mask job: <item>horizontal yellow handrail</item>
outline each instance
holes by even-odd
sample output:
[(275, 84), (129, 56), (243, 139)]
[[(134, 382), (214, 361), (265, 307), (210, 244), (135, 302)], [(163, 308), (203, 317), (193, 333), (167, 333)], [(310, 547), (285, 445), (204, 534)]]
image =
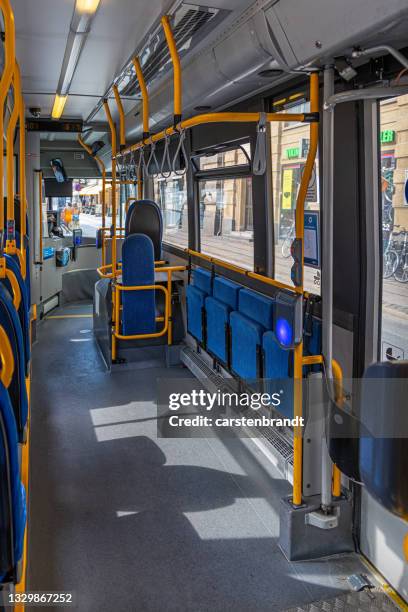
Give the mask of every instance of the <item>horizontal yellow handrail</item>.
[[(203, 124), (222, 123), (256, 123), (260, 121), (261, 113), (257, 112), (250, 113), (228, 112), (221, 112), (217, 113), (212, 113), (202, 114), (182, 121), (176, 126), (172, 126), (156, 134), (154, 134), (133, 145), (124, 149), (115, 156), (122, 157), (147, 145), (161, 141), (167, 136), (175, 134), (180, 130), (189, 129)], [(267, 113), (266, 116), (268, 122), (309, 122), (310, 115), (305, 114), (277, 113)]]
[(307, 292), (303, 292), (301, 288), (292, 286), (287, 284), (251, 271), (230, 263), (204, 254), (190, 249), (185, 249), (186, 253), (194, 257), (205, 260), (214, 265), (219, 266), (242, 275), (262, 282), (266, 284), (298, 294), (303, 294), (307, 296)]

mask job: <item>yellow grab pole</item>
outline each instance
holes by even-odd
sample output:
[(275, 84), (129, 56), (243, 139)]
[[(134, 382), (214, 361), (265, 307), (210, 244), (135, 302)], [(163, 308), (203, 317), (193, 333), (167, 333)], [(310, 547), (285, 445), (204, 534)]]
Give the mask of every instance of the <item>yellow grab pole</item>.
[(15, 91), (19, 100), (19, 169), (20, 167), (19, 178), (20, 206), (20, 250), (22, 258), (22, 275), (24, 280), (26, 277), (26, 251), (25, 238), (27, 230), (26, 224), (27, 204), (26, 179), (26, 154), (25, 125), (25, 107), (22, 92), (20, 67), (16, 61), (15, 72)]
[(101, 158), (93, 154), (92, 149), (83, 141), (82, 137), (78, 133), (78, 141), (81, 146), (85, 149), (90, 156), (94, 158), (99, 166), (102, 176), (102, 266), (105, 266), (106, 262), (106, 251), (105, 238), (106, 216), (106, 168), (104, 163)]
[(13, 226), (11, 234), (11, 239), (9, 239), (8, 222), (7, 225), (6, 232), (7, 236), (5, 252), (11, 255), (16, 253), (16, 249), (15, 230), (14, 226), (15, 222), (15, 214), (14, 199), (15, 195), (14, 176), (14, 136), (19, 114), (18, 96), (14, 81), (14, 106), (8, 123), (6, 135), (6, 151), (7, 173), (7, 208), (6, 215), (7, 221), (10, 221)]
[[(317, 152), (319, 127), (318, 122), (313, 122), (310, 126), (310, 146), (302, 178), (297, 200), (295, 217), (296, 221), (296, 238), (301, 241), (301, 262), (302, 276), (301, 289), (303, 294), (304, 254), (304, 208), (308, 188), (313, 171)], [(303, 430), (299, 423), (294, 429), (293, 487), (293, 496), (292, 501), (294, 506), (300, 506), (302, 502), (303, 464)], [(303, 369), (303, 341), (294, 349), (294, 416), (299, 422), (303, 414), (303, 391), (302, 387)], [(319, 113), (319, 78), (317, 73), (311, 73), (310, 78), (310, 108), (312, 113)]]
[[(3, 14), (5, 31), (5, 63), (3, 72), (0, 81), (0, 133), (3, 139), (4, 129), (4, 107), (6, 99), (12, 80), (15, 63), (15, 31), (14, 16), (10, 4), (8, 0), (0, 0), (0, 8)], [(4, 158), (2, 153), (0, 156), (0, 230), (4, 230), (4, 222), (5, 218), (4, 209), (4, 186), (3, 182), (4, 172)], [(5, 264), (1, 263), (1, 274), (4, 275), (4, 268)]]
[(141, 93), (142, 99), (142, 105), (143, 127), (143, 138), (147, 138), (150, 132), (149, 123), (149, 99), (148, 92), (146, 84), (140, 63), (139, 59), (136, 57), (132, 59)]
[[(342, 370), (338, 362), (333, 359), (332, 362), (332, 367), (334, 383), (335, 395), (335, 399), (339, 406), (343, 406), (344, 401), (343, 390), (343, 375)], [(337, 466), (333, 464), (332, 488), (332, 492), (334, 497), (341, 497), (341, 472)]]
[(137, 185), (137, 191), (138, 199), (141, 200), (143, 199), (143, 174), (141, 168), (138, 172)]
[(113, 227), (112, 250), (112, 272), (115, 277), (117, 267), (116, 254), (117, 256), (116, 243), (116, 158), (117, 148), (116, 127), (115, 127), (107, 100), (104, 100), (104, 107), (107, 119), (109, 124), (111, 135), (112, 161), (112, 192), (111, 196), (112, 200), (112, 223)]
[(174, 77), (174, 123), (177, 124), (181, 120), (182, 112), (182, 89), (181, 68), (181, 64), (176, 44), (171, 27), (169, 16), (165, 15), (161, 20), (162, 25), (172, 61)]
[(117, 85), (113, 85), (113, 90), (118, 110), (119, 116), (119, 122), (120, 130), (119, 128), (120, 140), (120, 146), (121, 148), (126, 146), (125, 125), (125, 117), (123, 105), (120, 96)]
[(43, 225), (42, 227), (43, 218), (42, 220), (43, 214), (42, 208), (43, 192), (42, 185), (43, 175), (41, 171), (38, 173), (39, 181), (39, 237), (39, 246), (40, 252), (39, 263), (42, 264), (43, 262)]

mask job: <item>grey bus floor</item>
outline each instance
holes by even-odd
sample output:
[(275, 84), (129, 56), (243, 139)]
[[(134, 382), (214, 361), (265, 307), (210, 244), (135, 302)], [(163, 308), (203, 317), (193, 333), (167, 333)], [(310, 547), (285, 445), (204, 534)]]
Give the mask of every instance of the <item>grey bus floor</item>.
[(92, 319), (86, 316), (92, 311), (91, 305), (79, 304), (57, 309), (46, 319), (39, 325), (38, 340), (33, 349), (30, 484), (28, 591), (70, 592), (74, 594), (75, 609), (82, 611), (244, 611), (283, 610), (350, 591), (346, 576), (356, 572), (368, 573), (357, 555), (343, 555), (329, 559), (299, 563), (288, 563), (278, 547), (280, 498), (289, 492), (289, 486), (251, 441), (242, 439), (161, 439), (156, 436), (156, 400), (157, 378), (187, 378), (190, 374), (181, 367), (148, 369), (109, 373), (105, 370), (92, 336)]

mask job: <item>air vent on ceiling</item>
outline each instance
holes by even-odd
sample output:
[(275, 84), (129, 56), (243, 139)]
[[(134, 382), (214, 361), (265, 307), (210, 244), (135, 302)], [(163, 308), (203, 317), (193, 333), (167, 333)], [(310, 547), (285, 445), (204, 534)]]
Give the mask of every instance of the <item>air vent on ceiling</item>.
[[(190, 51), (231, 12), (230, 11), (214, 8), (196, 6), (183, 2), (172, 17), (172, 28), (180, 58)], [(162, 30), (160, 29), (151, 35), (139, 54), (141, 65), (146, 83), (149, 85), (171, 67), (171, 61), (168, 49)], [(120, 90), (121, 95), (128, 96), (139, 95), (140, 91), (137, 80), (132, 72), (125, 81), (125, 85)]]

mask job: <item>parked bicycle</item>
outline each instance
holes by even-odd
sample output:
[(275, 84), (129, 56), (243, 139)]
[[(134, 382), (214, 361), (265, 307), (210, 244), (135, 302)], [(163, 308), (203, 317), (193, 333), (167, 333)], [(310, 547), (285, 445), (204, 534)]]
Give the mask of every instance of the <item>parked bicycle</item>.
[(402, 241), (400, 243), (400, 248), (398, 254), (398, 258), (397, 265), (393, 274), (395, 279), (399, 282), (404, 283), (408, 283), (408, 231), (404, 227), (399, 234), (402, 238)]
[(383, 278), (386, 279), (392, 277), (396, 270), (398, 265), (399, 258), (397, 250), (395, 248), (395, 243), (393, 230), (391, 224), (383, 224), (383, 242), (384, 246), (383, 255)]
[(281, 247), (282, 255), (285, 259), (290, 257), (291, 253), (291, 246), (295, 237), (295, 220), (293, 220), (289, 226)]

